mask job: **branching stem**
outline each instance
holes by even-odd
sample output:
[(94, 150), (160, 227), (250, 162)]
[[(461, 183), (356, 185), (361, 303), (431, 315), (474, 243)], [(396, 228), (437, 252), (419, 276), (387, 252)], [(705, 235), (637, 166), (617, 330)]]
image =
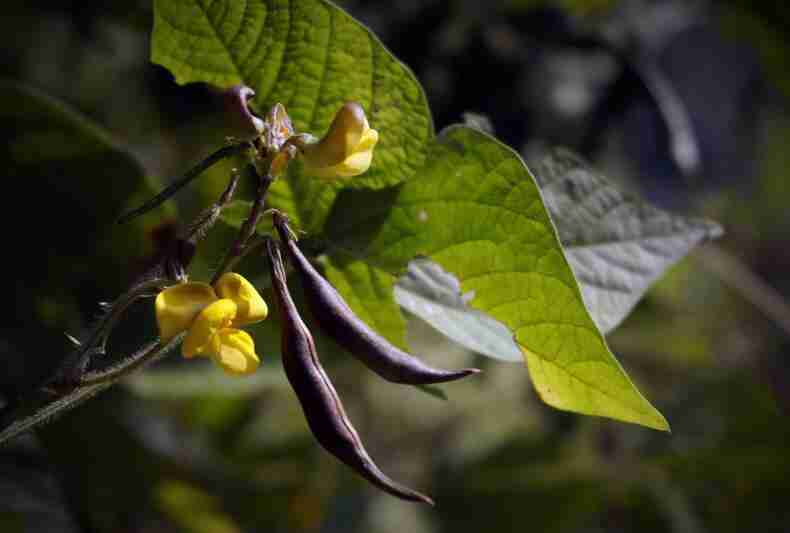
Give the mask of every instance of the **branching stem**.
[(249, 247), (250, 241), (255, 234), (256, 228), (264, 212), (265, 199), (270, 186), (274, 180), (273, 176), (270, 174), (259, 175), (253, 165), (248, 165), (245, 170), (250, 174), (258, 178), (258, 190), (250, 212), (240, 229), (237, 238), (227, 252), (220, 266), (215, 272), (210, 284), (213, 284), (225, 273), (231, 270), (235, 264), (249, 252)]

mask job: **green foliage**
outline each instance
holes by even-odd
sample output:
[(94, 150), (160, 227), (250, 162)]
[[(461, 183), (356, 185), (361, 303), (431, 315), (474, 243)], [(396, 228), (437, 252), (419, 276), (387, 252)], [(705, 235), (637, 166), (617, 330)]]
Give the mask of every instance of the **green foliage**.
[[(151, 59), (169, 68), (179, 83), (201, 81), (224, 87), (243, 82), (257, 91), (256, 104), (264, 109), (278, 102), (285, 104), (298, 130), (321, 134), (343, 101), (358, 100), (369, 112), (371, 123), (382, 135), (371, 171), (345, 188), (304, 177), (299, 166), (270, 190), (269, 205), (288, 212), (298, 226), (326, 245), (325, 274), (365, 321), (396, 344), (405, 346), (405, 322), (392, 295), (396, 278), (416, 256), (430, 257), (461, 280), (461, 289), (472, 296), (471, 306), (503, 323), (505, 330), (477, 313), (472, 322), (486, 321), (495, 335), (513, 334), (540, 396), (554, 407), (667, 429), (666, 421), (639, 393), (611, 353), (594, 321), (606, 332), (621, 321), (655, 278), (699, 241), (716, 233), (714, 226), (671, 217), (626, 198), (589, 172), (567, 172), (569, 158), (544, 166), (546, 193), (563, 240), (570, 244), (571, 264), (580, 278), (592, 319), (534, 180), (518, 155), (483, 134), (455, 127), (435, 141), (423, 91), (408, 69), (391, 56), (371, 33), (331, 3), (315, 0), (285, 3), (270, 1), (202, 4), (189, 0), (158, 0), (156, 6)], [(224, 219), (231, 227), (242, 224), (238, 202)], [(492, 345), (508, 349), (498, 357), (512, 360), (516, 350), (505, 338)], [(613, 202), (620, 205), (613, 218), (598, 220)], [(584, 195), (591, 196), (593, 205), (581, 205)], [(586, 194), (568, 196), (568, 190)]]
[[(533, 382), (544, 401), (558, 408), (634, 422), (660, 429), (668, 429), (665, 419), (639, 393), (610, 352), (589, 314), (532, 176), (516, 153), (483, 133), (459, 126), (446, 130), (430, 148), (431, 157), (420, 173), (421, 178), (385, 191), (346, 191), (340, 196), (329, 219), (327, 237), (332, 268), (327, 269), (328, 279), (350, 295), (349, 302), (363, 317), (385, 314), (396, 277), (415, 256), (429, 257), (458, 278), (463, 292), (475, 294), (469, 305), (504, 323), (513, 333), (526, 358)], [(338, 273), (351, 272), (357, 279), (362, 268), (368, 269), (369, 284), (343, 284)]]
[[(534, 175), (564, 248), (564, 252), (580, 286), (588, 311), (602, 332), (607, 335), (628, 315), (650, 286), (668, 269), (684, 257), (696, 246), (722, 234), (721, 227), (710, 221), (679, 216), (663, 211), (621, 191), (568, 151), (559, 150), (537, 162)], [(520, 352), (512, 344), (512, 333), (488, 316), (468, 307), (455, 279), (430, 262), (420, 261), (409, 265), (407, 275), (401, 278), (395, 288), (395, 295), (399, 304), (463, 346), (494, 358), (505, 360), (520, 360)]]
[[(253, 331), (262, 367), (247, 379), (230, 379), (206, 361), (183, 360), (176, 352), (153, 371), (130, 373), (123, 383), (38, 430), (40, 423), (109, 387), (114, 381), (84, 387), (57, 399), (16, 370), (24, 366), (51, 370), (68, 351), (64, 330), (83, 340), (102, 300), (115, 298), (176, 227), (171, 205), (121, 227), (111, 223), (119, 213), (141, 204), (161, 188), (117, 141), (126, 138), (151, 169), (185, 168), (224, 142), (219, 113), (206, 117), (208, 98), (200, 87), (179, 91), (153, 74), (143, 55), (151, 17), (150, 6), (70, 11), (20, 3), (7, 7), (2, 36), (14, 75), (56, 94), (117, 131), (117, 140), (56, 100), (20, 84), (1, 84), (0, 118), (8, 135), (3, 146), (8, 183), (6, 245), (13, 269), (0, 342), (3, 364), (1, 398), (12, 400), (1, 412), (0, 531), (58, 530), (308, 531), (513, 532), (524, 530), (524, 516), (537, 531), (785, 531), (790, 515), (786, 505), (789, 456), (787, 337), (771, 304), (787, 296), (788, 156), (787, 109), (762, 97), (756, 114), (754, 86), (747, 86), (748, 118), (760, 124), (758, 134), (748, 136), (759, 152), (759, 178), (696, 194), (713, 183), (700, 177), (687, 184), (694, 210), (727, 221), (727, 242), (699, 250), (666, 273), (675, 260), (719, 231), (713, 224), (663, 213), (620, 191), (575, 156), (563, 152), (529, 166), (590, 315), (612, 349), (671, 422), (674, 436), (545, 408), (529, 387), (527, 369), (478, 357), (470, 351), (521, 362), (524, 356), (509, 327), (473, 306), (481, 293), (461, 286), (453, 266), (421, 256), (398, 269), (369, 262), (368, 246), (396, 223), (392, 212), (359, 237), (352, 226), (334, 247), (343, 217), (357, 218), (358, 198), (383, 198), (389, 207), (417, 185), (410, 183), (369, 194), (340, 193), (350, 199), (332, 208), (340, 190), (298, 175), (280, 182), (269, 198), (301, 221), (301, 247), (337, 284), (369, 323), (397, 339), (403, 321), (391, 297), (406, 311), (406, 344), (437, 367), (480, 366), (480, 376), (446, 386), (451, 401), (438, 402), (407, 388), (383, 383), (320, 335), (305, 312), (327, 370), (375, 460), (398, 478), (428, 489), (440, 504), (433, 510), (417, 509), (369, 489), (317, 447), (278, 363), (279, 335), (276, 312)], [(413, 5), (351, 3), (392, 38), (409, 35), (404, 51), (411, 54), (415, 42), (442, 42), (416, 62), (428, 78), (438, 68), (458, 81), (458, 59), (482, 34), (501, 48), (520, 36), (531, 59), (534, 35), (517, 33), (535, 1), (523, 1), (524, 13), (479, 17), (482, 3), (462, 2), (443, 17), (433, 6), (419, 8), (438, 20), (415, 20)], [(786, 45), (777, 32), (785, 9), (770, 3), (739, 2), (737, 6), (715, 5), (708, 22), (722, 16), (739, 42), (758, 47), (772, 82), (785, 90)], [(194, 280), (208, 280), (250, 209), (250, 201), (238, 200), (202, 243), (189, 271)], [(155, 335), (150, 299), (133, 308), (89, 370), (112, 364)], [(215, 200), (240, 160), (226, 160), (177, 197), (185, 213), (193, 214)], [(250, 254), (236, 268), (264, 291), (269, 271), (259, 254)], [(470, 87), (453, 82), (437, 91), (437, 102), (453, 102)], [(494, 122), (518, 120), (498, 91), (499, 111), (491, 110)], [(565, 141), (566, 121), (532, 126)], [(518, 86), (539, 97), (544, 82), (533, 77)], [(719, 277), (735, 259), (746, 278)], [(300, 310), (305, 308), (298, 279), (288, 280)], [(692, 45), (700, 26), (671, 42)], [(249, 198), (255, 183), (241, 183), (235, 198)], [(660, 23), (649, 28), (652, 36), (672, 37)], [(257, 232), (270, 233), (270, 218), (263, 218)], [(624, 23), (622, 9), (604, 23)], [(447, 215), (455, 234), (464, 227)], [(610, 123), (605, 137), (621, 132)], [(713, 141), (702, 128), (700, 140)]]
[[(363, 104), (371, 123), (382, 133), (371, 170), (364, 176), (353, 181), (354, 186), (379, 188), (411, 178), (426, 158), (425, 143), (434, 136), (432, 120), (423, 90), (409, 69), (390, 54), (372, 33), (330, 2), (315, 0), (292, 2), (281, 0), (253, 0), (242, 2), (216, 2), (208, 5), (192, 0), (156, 0), (152, 43), (152, 60), (168, 68), (179, 83), (204, 82), (223, 87), (242, 83), (256, 90), (255, 105), (264, 111), (277, 102), (284, 104), (297, 130), (320, 135), (326, 130), (335, 113), (344, 102), (353, 100)], [(318, 230), (335, 194), (335, 187), (315, 181), (282, 180), (271, 191), (272, 204), (298, 217), (301, 227), (310, 230)]]
[[(574, 156), (561, 152), (542, 161), (534, 177), (517, 154), (485, 133), (456, 125), (436, 138), (422, 88), (408, 69), (393, 57), (372, 33), (335, 6), (322, 0), (221, 2), (205, 5), (193, 0), (156, 0), (151, 59), (170, 69), (179, 83), (204, 82), (223, 87), (241, 83), (256, 89), (259, 110), (283, 102), (298, 130), (321, 135), (342, 103), (354, 99), (364, 106), (381, 137), (371, 170), (365, 176), (334, 185), (304, 176), (299, 162), (269, 191), (268, 206), (282, 209), (327, 253), (323, 265), (326, 276), (365, 322), (403, 348), (407, 326), (399, 306), (415, 312), (448, 336), (487, 355), (506, 360), (525, 359), (537, 392), (546, 403), (564, 410), (619, 419), (658, 429), (669, 429), (666, 420), (638, 391), (609, 349), (603, 336), (619, 324), (651, 284), (698, 243), (720, 234), (717, 224), (670, 215), (621, 193)], [(27, 102), (27, 106), (2, 111), (23, 124), (7, 148), (7, 157), (19, 165), (58, 165), (113, 160), (124, 186), (112, 189), (115, 196), (126, 200), (151, 186), (133, 158), (118, 151), (105, 133), (42, 97), (8, 84), (0, 86), (9, 101)], [(417, 283), (394, 290), (399, 276), (419, 257), (434, 261), (440, 290), (432, 293)], [(12, 433), (35, 424), (74, 402), (53, 403), (44, 398), (23, 421), (10, 427)], [(239, 200), (227, 208), (222, 218), (231, 229), (241, 225), (251, 204)], [(119, 203), (104, 202), (108, 217), (121, 211)], [(269, 233), (271, 226), (266, 219), (256, 229)], [(265, 346), (275, 332), (267, 326)], [(39, 158), (36, 147), (51, 147)]]

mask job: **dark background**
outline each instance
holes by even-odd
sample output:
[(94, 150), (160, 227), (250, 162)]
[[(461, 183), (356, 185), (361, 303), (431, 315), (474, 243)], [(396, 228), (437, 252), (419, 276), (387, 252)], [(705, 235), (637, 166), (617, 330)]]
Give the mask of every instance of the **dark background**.
[[(317, 448), (278, 366), (276, 354), (263, 354), (264, 366), (254, 380), (230, 381), (212, 367), (172, 358), (151, 374), (142, 374), (0, 451), (0, 531), (165, 532), (308, 531), (445, 532), (482, 531), (655, 532), (788, 531), (790, 485), (790, 353), (790, 258), (786, 202), (790, 201), (790, 68), (790, 9), (780, 2), (534, 1), (485, 2), (480, 1), (349, 1), (342, 4), (371, 28), (424, 84), (438, 129), (461, 120), (482, 121), (530, 162), (551, 146), (564, 145), (581, 153), (612, 179), (670, 211), (711, 217), (724, 225), (727, 236), (674, 267), (609, 339), (614, 352), (674, 428), (672, 434), (554, 411), (538, 401), (524, 369), (482, 358), (447, 342), (415, 318), (408, 331), (415, 350), (454, 365), (481, 364), (486, 373), (479, 380), (447, 387), (448, 403), (378, 381), (343, 357), (330, 357), (329, 370), (373, 456), (395, 477), (434, 496), (436, 509), (419, 508), (377, 492)], [(148, 62), (152, 7), (149, 2), (9, 2), (0, 18), (0, 55), (6, 76), (57, 97), (107, 130), (138, 159), (156, 188), (222, 142), (227, 131), (217, 95), (202, 85), (177, 86), (167, 71)], [(97, 317), (100, 301), (113, 299), (175, 232), (175, 210), (133, 242), (96, 223), (113, 218), (102, 198), (124, 195), (124, 171), (112, 161), (95, 161), (74, 173), (43, 167), (31, 175), (8, 174), (4, 184), (6, 299), (0, 323), (0, 392), (6, 402), (47, 375), (69, 348), (63, 332), (80, 333)], [(698, 158), (671, 148), (679, 127), (660, 112), (667, 99), (655, 98), (658, 83), (684, 111)], [(181, 221), (214, 199), (224, 181), (205, 179), (178, 197)], [(119, 351), (154, 333), (149, 308), (141, 307), (112, 340)], [(77, 194), (76, 182), (90, 184), (91, 195)]]

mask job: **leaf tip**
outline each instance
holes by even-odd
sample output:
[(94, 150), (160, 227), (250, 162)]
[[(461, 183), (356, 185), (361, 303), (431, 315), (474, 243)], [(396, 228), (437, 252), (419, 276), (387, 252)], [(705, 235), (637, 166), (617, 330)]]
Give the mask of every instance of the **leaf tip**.
[(646, 427), (671, 434), (672, 432), (669, 424), (665, 417), (656, 409), (653, 407), (652, 420), (648, 421), (646, 420), (642, 422), (635, 422)]

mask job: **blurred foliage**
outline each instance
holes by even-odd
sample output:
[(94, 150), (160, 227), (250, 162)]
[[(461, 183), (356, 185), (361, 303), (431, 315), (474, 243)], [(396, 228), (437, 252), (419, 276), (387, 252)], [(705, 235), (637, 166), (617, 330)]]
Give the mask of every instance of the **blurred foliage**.
[[(368, 531), (385, 532), (542, 531), (786, 531), (788, 516), (790, 373), (788, 333), (741, 287), (714, 274), (704, 253), (685, 260), (668, 274), (607, 341), (674, 426), (671, 436), (544, 408), (518, 371), (457, 347), (414, 318), (408, 320), (408, 342), (429, 359), (479, 365), (486, 370), (480, 379), (448, 388), (449, 402), (381, 382), (338, 352), (326, 364), (372, 454), (392, 476), (428, 490), (439, 504), (436, 510), (419, 509), (378, 493), (348, 473), (316, 446), (277, 367), (230, 388), (209, 368), (197, 368), (174, 358), (69, 414), (32, 437), (16, 441), (0, 454), (1, 531)], [(569, 144), (627, 187), (650, 190), (664, 205), (724, 221), (728, 232), (720, 247), (788, 301), (790, 257), (787, 246), (790, 121), (787, 108), (788, 18), (783, 4), (769, 1), (702, 4), (698, 15), (689, 15), (675, 2), (608, 2), (610, 9), (565, 9), (569, 2), (503, 2), (499, 10), (475, 1), (378, 2), (344, 1), (424, 83), (438, 128), (459, 120), (465, 110), (488, 115), (497, 134), (533, 162), (546, 144)], [(139, 176), (174, 176), (202, 157), (226, 134), (215, 95), (201, 85), (178, 88), (163, 70), (147, 63), (147, 43), (153, 11), (147, 1), (121, 3), (10, 3), (0, 20), (3, 62), (9, 77), (54, 95), (113, 133), (142, 164)], [(22, 379), (10, 369), (23, 360), (43, 373), (67, 348), (61, 331), (80, 332), (98, 311), (97, 301), (114, 298), (168, 231), (138, 234), (121, 262), (95, 228), (122, 209), (93, 214), (93, 194), (115, 195), (118, 159), (74, 174), (6, 171), (10, 203), (4, 210), (13, 274), (14, 305), (4, 314), (2, 348), (4, 396)], [(701, 122), (728, 106), (754, 119), (747, 130), (705, 129), (705, 143), (746, 163), (726, 177), (709, 170), (691, 181), (679, 173), (663, 148), (639, 155), (625, 140), (644, 140), (648, 148), (664, 144), (661, 123), (630, 107), (643, 90), (600, 52), (545, 40), (556, 27), (627, 27), (631, 11), (639, 12), (654, 38), (677, 35), (670, 22), (689, 16), (727, 46), (736, 43), (758, 60), (732, 61), (760, 84), (727, 93), (719, 71), (697, 92), (716, 105), (699, 113)], [(184, 220), (214, 198), (228, 167), (196, 183), (197, 193), (178, 196)], [(695, 48), (696, 64), (724, 64), (734, 53), (709, 42)], [(112, 341), (122, 347), (139, 339), (140, 331), (121, 331)], [(221, 255), (209, 249), (193, 268), (207, 270)], [(139, 310), (139, 320), (151, 320), (148, 308)]]

